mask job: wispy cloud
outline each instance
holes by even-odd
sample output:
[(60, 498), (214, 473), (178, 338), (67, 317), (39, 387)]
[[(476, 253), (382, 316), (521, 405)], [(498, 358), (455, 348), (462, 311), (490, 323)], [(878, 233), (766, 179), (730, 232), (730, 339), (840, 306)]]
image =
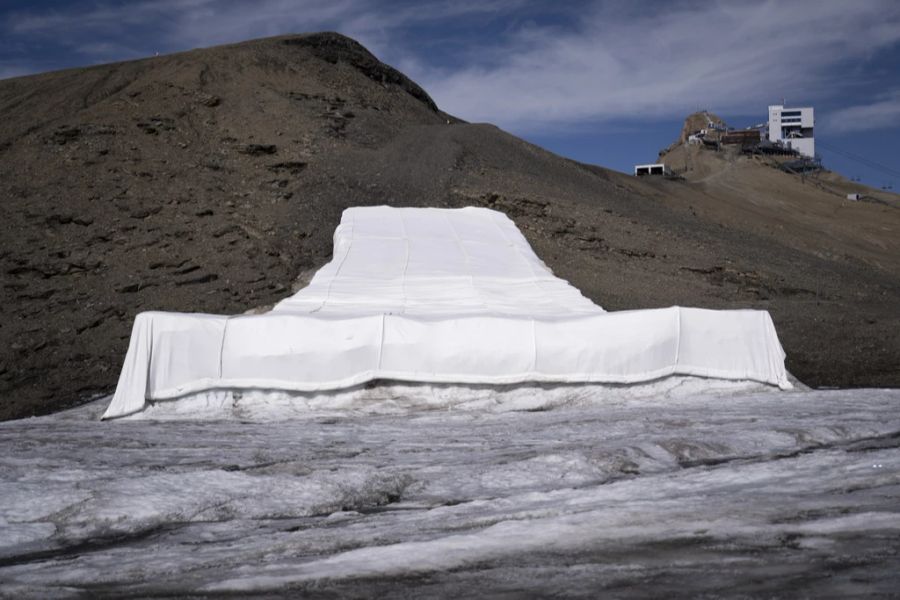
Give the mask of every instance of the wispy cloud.
[(10, 36), (35, 36), (53, 40), (77, 50), (96, 46), (90, 54), (99, 55), (97, 48), (108, 46), (112, 57), (117, 47), (143, 45), (145, 51), (172, 51), (234, 42), (286, 33), (336, 29), (373, 46), (387, 48), (397, 32), (420, 23), (455, 19), (460, 17), (508, 11), (523, 4), (527, 0), (440, 1), (424, 5), (411, 1), (398, 2), (388, 6), (375, 0), (257, 0), (253, 2), (242, 0), (139, 0), (116, 5), (96, 0), (83, 0), (61, 10), (35, 9), (10, 13), (0, 24)]
[(829, 132), (840, 133), (851, 131), (859, 131), (895, 127), (900, 127), (900, 89), (895, 89), (874, 102), (850, 106), (829, 112), (823, 122), (824, 129)]
[(426, 68), (415, 74), (444, 109), (469, 119), (497, 123), (517, 131), (533, 131), (587, 121), (664, 117), (683, 114), (700, 106), (711, 106), (726, 113), (746, 114), (784, 96), (805, 102), (834, 92), (835, 71), (900, 42), (900, 5), (891, 1), (874, 0), (861, 3), (838, 2), (691, 3), (678, 5), (631, 4), (626, 12), (617, 5), (595, 5), (572, 30), (536, 26), (523, 28), (492, 48), (485, 62), (437, 73)]
[(6, 17), (5, 28), (10, 35), (52, 40), (96, 60), (130, 58), (133, 53), (167, 52), (231, 42), (295, 31), (311, 30), (335, 25), (357, 14), (364, 4), (363, 0), (333, 0), (325, 4), (308, 0), (261, 0), (251, 3), (232, 0), (140, 0), (123, 4), (89, 3), (75, 3), (67, 10), (17, 12)]
[[(584, 123), (674, 117), (704, 106), (729, 114), (761, 113), (761, 107), (784, 96), (798, 103), (831, 98), (866, 76), (865, 61), (900, 43), (900, 5), (894, 0), (847, 2), (842, 0), (749, 2), (684, 0), (672, 3), (593, 1), (548, 5), (532, 0), (474, 0), (422, 2), (397, 0), (389, 4), (375, 0), (255, 0), (137, 0), (129, 2), (81, 0), (62, 10), (31, 9), (0, 16), (0, 37), (54, 44), (70, 51), (67, 64), (112, 61), (291, 32), (337, 30), (355, 37), (380, 57), (404, 70), (427, 89), (443, 109), (473, 121), (490, 121), (520, 133), (564, 129)], [(892, 97), (845, 111), (893, 122)], [(439, 57), (434, 51), (442, 30), (451, 31), (454, 41)], [(22, 74), (26, 66), (0, 62), (0, 73)], [(500, 22), (488, 31), (484, 23)]]

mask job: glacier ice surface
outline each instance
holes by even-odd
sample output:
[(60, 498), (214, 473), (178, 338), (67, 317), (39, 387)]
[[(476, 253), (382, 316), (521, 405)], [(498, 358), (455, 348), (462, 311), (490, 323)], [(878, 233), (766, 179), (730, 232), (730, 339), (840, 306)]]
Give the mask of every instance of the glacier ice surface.
[[(57, 415), (0, 423), (0, 597), (254, 595), (347, 597), (529, 595), (642, 597), (665, 595), (835, 596), (893, 594), (900, 588), (900, 390), (777, 391), (733, 384), (715, 389), (689, 379), (637, 392), (620, 388), (518, 386), (496, 394), (476, 388), (467, 395), (446, 386), (365, 388), (338, 398), (298, 398), (196, 397), (181, 405), (159, 403), (132, 420), (96, 421), (109, 399)], [(201, 405), (208, 420), (187, 419)]]

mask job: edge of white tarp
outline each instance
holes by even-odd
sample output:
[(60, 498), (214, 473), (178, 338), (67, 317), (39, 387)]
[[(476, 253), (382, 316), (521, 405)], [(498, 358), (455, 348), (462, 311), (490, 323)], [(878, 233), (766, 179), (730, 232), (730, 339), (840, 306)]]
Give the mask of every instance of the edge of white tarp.
[(735, 380), (750, 380), (790, 389), (783, 352), (768, 312), (755, 310), (713, 310), (673, 307), (555, 319), (520, 318), (497, 315), (464, 316), (453, 319), (424, 318), (405, 315), (371, 315), (343, 319), (279, 313), (233, 317), (197, 314), (146, 312), (137, 316), (116, 393), (103, 419), (125, 416), (142, 410), (147, 400), (164, 400), (213, 389), (251, 389), (305, 392), (337, 390), (379, 379), (422, 383), (509, 384), (531, 382), (631, 384), (677, 374)]

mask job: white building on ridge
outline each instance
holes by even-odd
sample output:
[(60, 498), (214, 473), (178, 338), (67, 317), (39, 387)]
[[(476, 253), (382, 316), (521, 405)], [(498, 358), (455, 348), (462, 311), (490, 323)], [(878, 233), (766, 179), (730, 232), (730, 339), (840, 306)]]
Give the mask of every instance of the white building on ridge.
[(654, 163), (656, 164), (635, 165), (634, 170), (634, 176), (657, 175), (672, 175), (671, 169), (666, 165), (662, 163)]
[(787, 108), (781, 105), (773, 105), (768, 107), (768, 139), (773, 142), (780, 142), (786, 146), (796, 150), (801, 154), (811, 158), (815, 158), (814, 135), (814, 111), (813, 107)]

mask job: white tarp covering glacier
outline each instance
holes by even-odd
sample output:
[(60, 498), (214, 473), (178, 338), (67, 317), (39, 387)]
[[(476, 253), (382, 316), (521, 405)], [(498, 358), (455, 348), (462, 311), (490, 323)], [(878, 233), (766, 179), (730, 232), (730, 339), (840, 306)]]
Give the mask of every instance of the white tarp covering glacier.
[(631, 384), (676, 375), (754, 381), (789, 388), (783, 352), (768, 312), (751, 310), (717, 311), (678, 307), (608, 313), (581, 295), (577, 289), (551, 274), (508, 216), (483, 208), (445, 209), (380, 207), (346, 209), (335, 233), (333, 260), (318, 271), (308, 286), (264, 314), (234, 316), (149, 312), (137, 316), (117, 389), (104, 418), (122, 417), (143, 410), (148, 400), (168, 400), (215, 390), (272, 390), (284, 392), (311, 392), (343, 389), (378, 379), (425, 383), (508, 384), (527, 382)]

